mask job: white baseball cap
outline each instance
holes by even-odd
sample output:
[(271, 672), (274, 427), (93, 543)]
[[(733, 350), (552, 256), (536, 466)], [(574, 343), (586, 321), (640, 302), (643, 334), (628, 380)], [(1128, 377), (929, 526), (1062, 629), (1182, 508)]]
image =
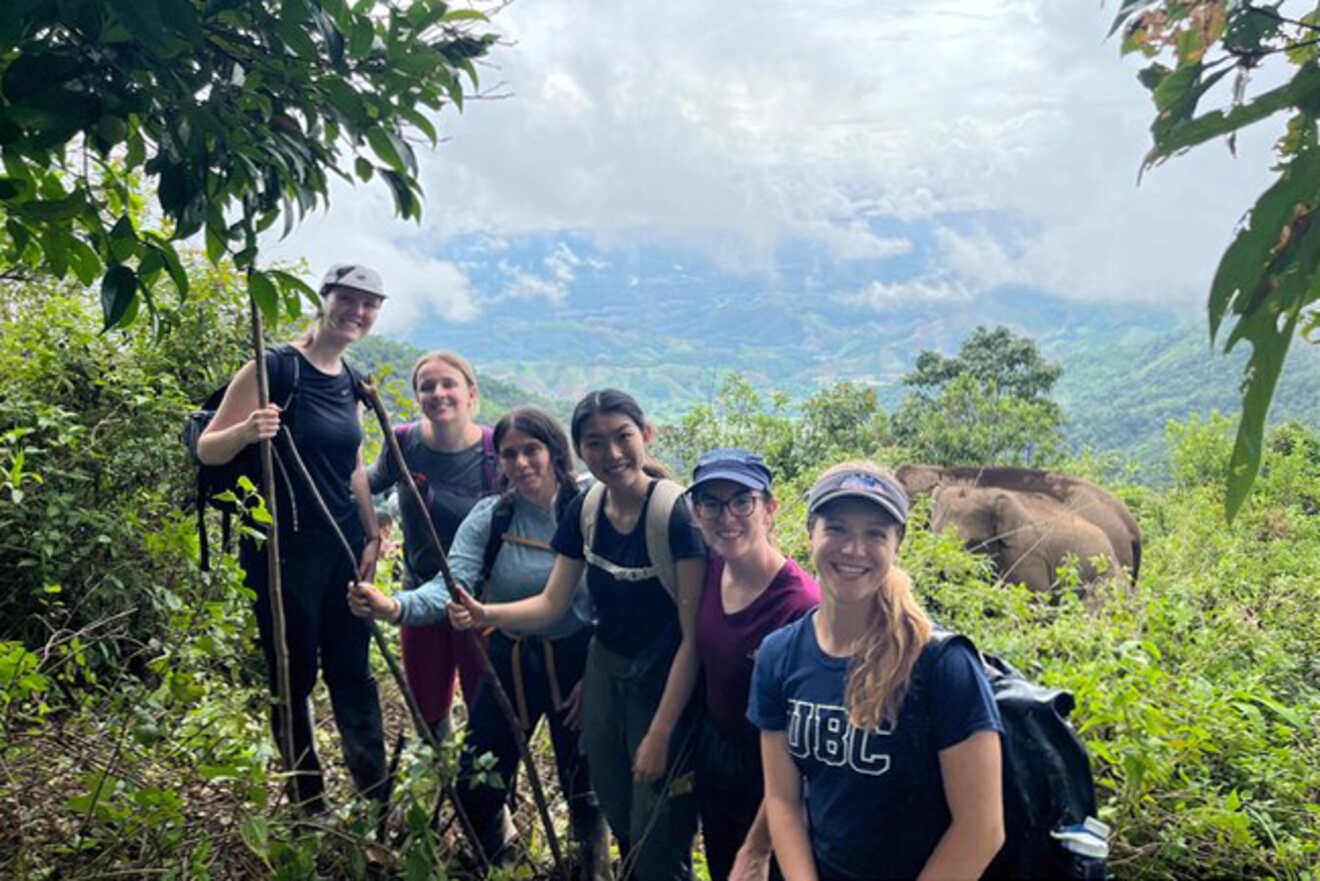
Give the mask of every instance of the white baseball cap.
[(346, 263), (333, 265), (323, 276), (320, 292), (323, 296), (333, 287), (348, 287), (384, 298), (386, 297), (381, 277), (376, 271), (363, 265)]

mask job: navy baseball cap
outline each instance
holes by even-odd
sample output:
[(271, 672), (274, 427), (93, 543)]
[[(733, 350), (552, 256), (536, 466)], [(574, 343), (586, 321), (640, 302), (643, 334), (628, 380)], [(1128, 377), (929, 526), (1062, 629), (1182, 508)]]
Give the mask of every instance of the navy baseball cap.
[(754, 490), (770, 493), (773, 479), (770, 470), (761, 456), (753, 452), (739, 448), (719, 448), (707, 452), (701, 456), (693, 472), (691, 492), (701, 484), (713, 480), (727, 480)]
[(908, 518), (909, 500), (907, 494), (897, 482), (883, 475), (860, 469), (846, 469), (831, 473), (819, 479), (809, 492), (807, 510), (808, 516), (817, 513), (822, 506), (837, 499), (848, 497), (860, 498), (878, 505), (894, 518), (900, 525), (905, 526)]

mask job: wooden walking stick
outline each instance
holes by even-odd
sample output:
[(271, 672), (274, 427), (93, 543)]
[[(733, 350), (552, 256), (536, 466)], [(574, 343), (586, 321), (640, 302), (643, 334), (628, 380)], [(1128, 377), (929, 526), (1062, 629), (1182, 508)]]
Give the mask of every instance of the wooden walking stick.
[[(563, 858), (536, 766), (516, 712), (486, 653), (477, 641), (473, 631), (456, 632), (460, 639), (468, 640), (479, 659), (488, 685), (509, 725), (526, 769), (534, 800), (545, 830), (557, 871), (567, 881), (571, 881), (567, 864)], [(451, 595), (457, 597), (457, 584), (448, 563), (446, 555), (427, 508), (404, 458), (384, 406), (373, 383), (363, 380), (362, 389), (380, 424), (384, 440), (399, 477), (413, 502), (422, 513), (429, 543), (438, 561), (440, 572)]]
[[(262, 439), (259, 444), (264, 501), (270, 517), (270, 527), (266, 542), (268, 574), (268, 590), (271, 612), (278, 699), (281, 721), (280, 730), (281, 748), (288, 771), (296, 777), (297, 773), (294, 748), (290, 667), (282, 589), (275, 476), (271, 439)], [(255, 299), (249, 292), (254, 360), (258, 390), (258, 408), (264, 408), (270, 404), (263, 323)]]

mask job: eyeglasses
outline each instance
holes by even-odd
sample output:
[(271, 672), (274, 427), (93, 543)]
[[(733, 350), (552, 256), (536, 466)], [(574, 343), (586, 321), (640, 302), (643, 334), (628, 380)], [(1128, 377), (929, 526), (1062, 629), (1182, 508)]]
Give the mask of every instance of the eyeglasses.
[(750, 516), (755, 509), (757, 494), (753, 492), (744, 492), (725, 500), (709, 495), (698, 496), (693, 501), (695, 511), (700, 518), (707, 520), (715, 520), (719, 518), (723, 509), (727, 507), (734, 516), (744, 518)]

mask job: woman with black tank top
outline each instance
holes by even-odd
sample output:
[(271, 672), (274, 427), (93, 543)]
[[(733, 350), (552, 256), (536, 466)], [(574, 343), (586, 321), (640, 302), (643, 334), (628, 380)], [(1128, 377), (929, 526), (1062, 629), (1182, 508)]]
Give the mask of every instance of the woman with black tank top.
[[(543, 593), (514, 602), (479, 603), (461, 588), (448, 611), (456, 628), (532, 629), (547, 626), (563, 616), (584, 573), (598, 616), (584, 671), (582, 739), (593, 785), (622, 853), (626, 877), (632, 881), (688, 881), (691, 876), (691, 846), (697, 819), (691, 768), (691, 718), (687, 708), (697, 680), (695, 629), (706, 565), (706, 548), (677, 486), (656, 476), (658, 468), (645, 451), (653, 433), (635, 400), (624, 392), (609, 388), (588, 394), (574, 409), (570, 433), (578, 453), (600, 485), (577, 497), (559, 520), (551, 545), (556, 555)], [(652, 533), (649, 513), (654, 506), (659, 527)]]
[[(318, 320), (304, 339), (267, 352), (268, 377), (287, 377), (292, 386), (280, 399), (288, 411), (275, 402), (260, 408), (254, 362), (246, 363), (232, 378), (214, 418), (198, 440), (198, 457), (211, 466), (228, 462), (249, 444), (273, 438), (277, 454), (290, 437), (275, 439), (283, 422), (306, 465), (317, 490), (359, 559), (355, 566), (336, 550), (339, 543), (306, 483), (284, 469), (276, 469), (281, 503), (279, 522), (282, 588), (290, 671), (294, 757), (284, 757), (294, 772), (295, 791), (302, 809), (314, 814), (324, 810), (322, 773), (316, 753), (308, 699), (316, 680), (318, 659), (329, 691), (347, 765), (360, 793), (383, 802), (387, 795), (385, 754), (377, 689), (368, 664), (369, 625), (352, 615), (343, 597), (344, 584), (354, 579), (372, 580), (379, 551), (379, 531), (360, 453), (363, 435), (352, 376), (342, 358), (347, 347), (370, 332), (385, 296), (379, 274), (365, 266), (335, 265), (323, 279)], [(278, 693), (265, 547), (246, 537), (239, 547), (247, 584), (256, 594), (255, 609), (272, 692)], [(273, 705), (272, 726), (280, 742), (281, 707)]]
[[(446, 553), (465, 517), (481, 497), (497, 491), (498, 470), (491, 430), (474, 422), (480, 396), (476, 375), (469, 363), (455, 352), (433, 351), (420, 357), (412, 370), (412, 385), (423, 418), (395, 428), (402, 454), (426, 503), (430, 518)], [(474, 700), (483, 670), (474, 640), (457, 639), (443, 614), (436, 619), (409, 612), (398, 619), (404, 672), (426, 722), (441, 741), (448, 735), (456, 674), (461, 680), (466, 701)], [(406, 493), (400, 493), (400, 508), (404, 539), (404, 590), (413, 591), (437, 575), (440, 567), (431, 547), (423, 513)], [(384, 446), (376, 462), (366, 471), (372, 493), (384, 492), (401, 479)]]

